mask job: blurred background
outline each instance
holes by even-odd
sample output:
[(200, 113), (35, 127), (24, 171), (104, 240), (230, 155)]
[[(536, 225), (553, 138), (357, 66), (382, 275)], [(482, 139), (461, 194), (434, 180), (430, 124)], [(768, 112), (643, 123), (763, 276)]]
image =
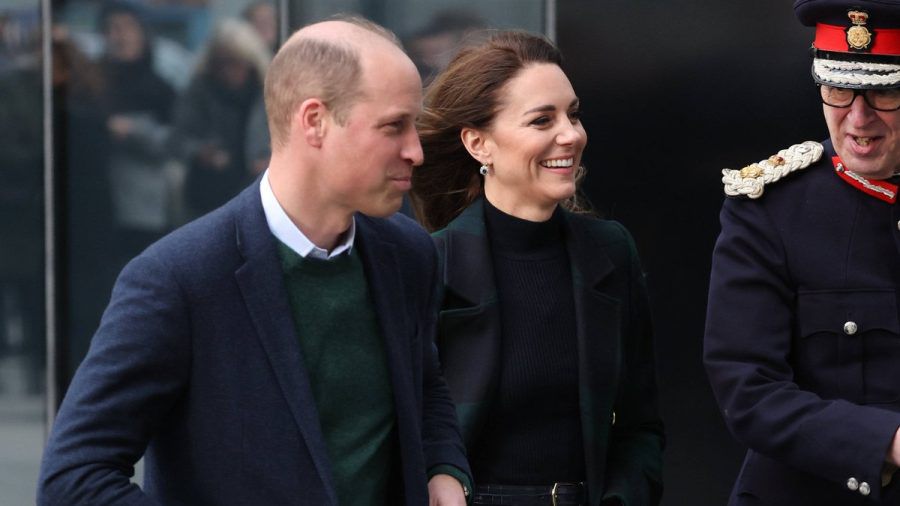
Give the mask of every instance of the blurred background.
[(655, 320), (662, 407), (667, 429), (664, 506), (724, 504), (744, 451), (729, 435), (716, 408), (700, 362), (711, 249), (718, 231), (722, 167), (739, 168), (799, 141), (823, 139), (827, 133), (809, 72), (811, 31), (798, 25), (788, 1), (726, 2), (626, 0), (143, 0), (4, 0), (0, 13), (0, 505), (31, 504), (45, 435), (70, 378), (85, 354), (117, 274), (126, 261), (165, 233), (221, 204), (254, 179), (267, 166), (269, 151), (260, 89), (266, 66), (281, 40), (299, 26), (338, 12), (356, 12), (385, 25), (400, 35), (427, 83), (472, 31), (483, 28), (519, 28), (546, 34), (558, 43), (566, 59), (565, 68), (582, 102), (583, 120), (589, 136), (584, 190), (600, 215), (621, 221), (635, 234), (648, 277)]

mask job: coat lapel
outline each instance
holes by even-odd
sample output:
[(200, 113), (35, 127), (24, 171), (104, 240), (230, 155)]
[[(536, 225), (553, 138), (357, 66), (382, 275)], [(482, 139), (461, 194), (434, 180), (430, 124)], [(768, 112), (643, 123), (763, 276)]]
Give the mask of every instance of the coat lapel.
[[(614, 271), (614, 267), (603, 246), (590, 231), (590, 221), (578, 216), (567, 215), (566, 226), (567, 246), (573, 275), (575, 313), (577, 328), (580, 406), (588, 486), (588, 490), (603, 490), (609, 432), (617, 383), (621, 346), (621, 301), (605, 293), (604, 283)], [(598, 502), (600, 498), (591, 496)]]
[(235, 215), (238, 247), (246, 261), (236, 272), (235, 276), (245, 303), (263, 347), (291, 412), (297, 423), (299, 431), (308, 448), (332, 505), (338, 504), (327, 455), (327, 449), (319, 421), (319, 417), (292, 317), (275, 240), (270, 231), (262, 208), (258, 185), (253, 184), (241, 195)]
[(438, 325), (438, 344), (446, 377), (454, 380), (448, 382), (456, 408), (464, 441), (467, 446), (472, 444), (487, 416), (497, 383), (500, 366), (500, 315), (491, 255), (484, 221), (483, 200), (476, 200), (442, 232), (435, 236), (444, 265), (443, 273), (444, 299)]

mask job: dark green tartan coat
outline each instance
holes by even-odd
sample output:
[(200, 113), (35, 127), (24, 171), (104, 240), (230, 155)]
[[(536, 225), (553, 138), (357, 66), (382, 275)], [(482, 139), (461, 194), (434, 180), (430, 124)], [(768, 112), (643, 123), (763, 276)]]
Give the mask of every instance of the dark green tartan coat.
[[(658, 408), (651, 324), (644, 277), (632, 238), (620, 223), (566, 212), (564, 233), (572, 272), (577, 327), (579, 392), (589, 504), (595, 506), (605, 499), (617, 497), (628, 506), (658, 505), (662, 490), (663, 427)], [(501, 360), (501, 321), (490, 250), (484, 222), (483, 200), (475, 201), (445, 228), (434, 234), (442, 266), (443, 298), (438, 325), (437, 342), (444, 373), (454, 399), (467, 449), (477, 440), (493, 402)]]

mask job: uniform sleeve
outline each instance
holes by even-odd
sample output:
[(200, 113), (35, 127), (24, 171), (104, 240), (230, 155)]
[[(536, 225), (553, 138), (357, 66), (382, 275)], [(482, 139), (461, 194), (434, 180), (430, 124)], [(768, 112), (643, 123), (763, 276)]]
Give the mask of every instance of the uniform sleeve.
[(187, 382), (190, 361), (189, 324), (184, 297), (172, 275), (152, 259), (142, 256), (131, 262), (123, 271), (113, 291), (111, 302), (94, 337), (87, 356), (74, 377), (53, 426), (42, 461), (38, 486), (38, 505), (65, 504), (156, 505), (131, 481), (135, 462), (141, 458), (150, 439), (182, 394)]
[(728, 199), (721, 212), (722, 231), (714, 249), (704, 347), (704, 361), (711, 384), (727, 425), (738, 440), (763, 455), (842, 485), (852, 476), (871, 485), (871, 499), (878, 500), (881, 492), (880, 475), (887, 449), (900, 422), (900, 414), (874, 407), (857, 405), (841, 399), (825, 400), (812, 392), (803, 390), (795, 383), (791, 362), (792, 345), (796, 326), (794, 309), (796, 297), (781, 233), (760, 202)]
[(623, 375), (620, 379), (615, 407), (616, 419), (612, 426), (606, 484), (603, 501), (619, 500), (624, 506), (645, 506), (659, 504), (662, 492), (662, 455), (664, 444), (663, 424), (659, 414), (652, 327), (645, 278), (633, 241), (627, 231), (621, 229), (628, 239), (630, 296), (628, 322), (622, 342), (622, 365)]

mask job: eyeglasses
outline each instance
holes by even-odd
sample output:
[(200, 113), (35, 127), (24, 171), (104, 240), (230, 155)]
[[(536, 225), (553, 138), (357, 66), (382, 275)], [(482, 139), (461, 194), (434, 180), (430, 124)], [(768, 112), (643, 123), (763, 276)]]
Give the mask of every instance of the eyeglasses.
[(818, 84), (822, 101), (825, 104), (833, 107), (842, 108), (850, 107), (857, 95), (861, 95), (868, 106), (876, 111), (889, 112), (900, 110), (900, 88), (874, 89), (856, 89), (835, 87), (827, 85)]

